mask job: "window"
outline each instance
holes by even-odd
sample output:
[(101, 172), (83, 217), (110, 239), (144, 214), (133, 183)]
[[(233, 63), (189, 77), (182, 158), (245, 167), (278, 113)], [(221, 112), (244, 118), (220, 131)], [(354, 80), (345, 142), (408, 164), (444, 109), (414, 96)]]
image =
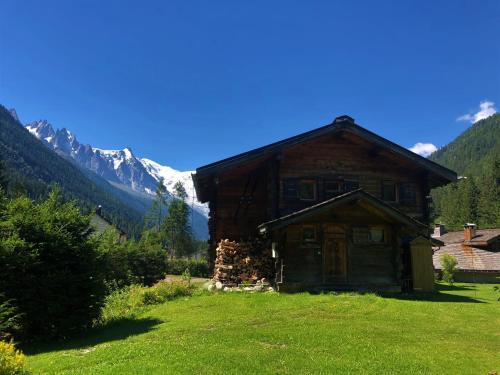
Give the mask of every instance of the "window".
[(353, 191), (359, 189), (359, 182), (355, 181), (345, 181), (344, 184), (344, 192), (348, 192)]
[(316, 181), (314, 180), (300, 180), (298, 186), (298, 196), (300, 200), (315, 200), (316, 198)]
[(385, 228), (381, 226), (361, 226), (352, 228), (353, 234), (353, 242), (356, 244), (361, 244), (382, 243), (386, 243), (387, 240)]
[(369, 231), (368, 227), (354, 227), (352, 228), (353, 236), (353, 241), (356, 245), (357, 244), (369, 243), (370, 237)]
[(332, 198), (341, 194), (355, 190), (359, 189), (359, 182), (355, 181), (331, 180), (325, 181), (324, 186), (324, 193), (326, 199)]
[(312, 225), (302, 226), (302, 236), (303, 242), (316, 242), (317, 240), (316, 227)]
[(324, 186), (324, 188), (325, 198), (329, 199), (334, 197), (342, 193), (342, 187), (340, 182), (336, 181), (325, 181)]
[(370, 242), (375, 243), (384, 243), (385, 241), (385, 233), (383, 228), (377, 227), (371, 227), (369, 230), (370, 238)]
[(396, 185), (394, 182), (388, 181), (383, 181), (382, 184), (382, 199), (385, 201), (392, 202), (396, 202), (397, 199), (396, 194)]
[(399, 199), (401, 203), (410, 204), (416, 204), (416, 202), (417, 190), (415, 185), (410, 183), (400, 184), (400, 189)]

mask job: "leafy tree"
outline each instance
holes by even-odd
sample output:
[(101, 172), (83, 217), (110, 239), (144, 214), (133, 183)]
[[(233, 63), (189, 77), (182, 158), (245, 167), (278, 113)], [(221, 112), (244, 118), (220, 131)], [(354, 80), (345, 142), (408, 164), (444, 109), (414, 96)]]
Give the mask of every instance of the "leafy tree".
[(109, 228), (94, 237), (99, 256), (99, 269), (107, 289), (108, 293), (128, 285), (139, 282), (138, 278), (134, 273), (130, 266), (129, 257), (129, 250), (134, 241), (127, 242), (121, 241), (119, 232), (113, 228)]
[(449, 254), (445, 253), (441, 255), (440, 259), (441, 267), (442, 267), (443, 279), (444, 281), (452, 284), (454, 281), (454, 275), (457, 269), (457, 265), (458, 263), (456, 258)]
[(166, 271), (166, 252), (163, 243), (163, 238), (162, 233), (155, 230), (145, 230), (142, 235), (140, 241), (130, 241), (128, 247), (128, 258), (132, 274), (137, 278), (139, 282), (147, 285), (151, 285), (157, 281), (164, 278)]
[(23, 339), (65, 337), (82, 330), (89, 326), (99, 313), (104, 291), (104, 287), (98, 271), (98, 256), (91, 237), (92, 231), (89, 226), (89, 217), (82, 215), (75, 203), (62, 203), (59, 190), (54, 190), (44, 202), (35, 202), (25, 196), (2, 202), (0, 209), (0, 284), (0, 291), (20, 315), (19, 322), (22, 329), (21, 335)]

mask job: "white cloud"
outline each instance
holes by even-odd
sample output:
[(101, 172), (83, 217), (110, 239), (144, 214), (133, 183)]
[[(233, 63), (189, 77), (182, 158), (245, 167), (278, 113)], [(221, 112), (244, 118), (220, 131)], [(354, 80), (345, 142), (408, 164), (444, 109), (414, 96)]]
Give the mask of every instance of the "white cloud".
[(493, 102), (485, 100), (480, 103), (479, 107), (479, 111), (473, 114), (469, 113), (463, 115), (457, 118), (457, 121), (465, 121), (475, 123), (488, 117), (496, 113), (497, 111), (495, 107)]
[(433, 153), (433, 152), (437, 151), (437, 147), (434, 144), (430, 143), (425, 143), (417, 142), (413, 147), (409, 148), (409, 150), (415, 153), (424, 157), (426, 157)]

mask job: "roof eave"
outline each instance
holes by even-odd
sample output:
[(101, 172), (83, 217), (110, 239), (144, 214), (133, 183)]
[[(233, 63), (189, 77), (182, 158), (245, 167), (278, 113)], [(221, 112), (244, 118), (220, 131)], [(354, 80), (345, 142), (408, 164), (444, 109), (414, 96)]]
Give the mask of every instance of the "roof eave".
[(412, 218), (368, 193), (367, 193), (361, 189), (358, 189), (315, 205), (271, 221), (259, 225), (257, 228), (262, 235), (270, 231), (277, 230), (300, 221), (312, 215), (320, 213), (337, 205), (359, 199), (365, 199), (369, 201), (374, 205), (387, 212), (390, 212), (392, 216), (412, 227), (419, 229), (426, 229), (428, 226)]

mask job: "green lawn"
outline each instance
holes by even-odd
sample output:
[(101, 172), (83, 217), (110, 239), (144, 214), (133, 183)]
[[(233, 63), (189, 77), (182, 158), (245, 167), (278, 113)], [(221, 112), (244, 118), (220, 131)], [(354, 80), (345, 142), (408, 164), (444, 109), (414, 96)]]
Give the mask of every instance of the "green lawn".
[(321, 295), (299, 294), (247, 294), (235, 293), (210, 295), (204, 294), (177, 300), (153, 307), (134, 320), (128, 320), (89, 334), (86, 338), (63, 343), (26, 348), (28, 368), (37, 374), (51, 373), (64, 374), (327, 374), (486, 374), (492, 371), (500, 371), (500, 303), (491, 285), (456, 284), (452, 286), (439, 285), (440, 292), (432, 295), (405, 297), (397, 294), (384, 296), (351, 294), (325, 294)]

